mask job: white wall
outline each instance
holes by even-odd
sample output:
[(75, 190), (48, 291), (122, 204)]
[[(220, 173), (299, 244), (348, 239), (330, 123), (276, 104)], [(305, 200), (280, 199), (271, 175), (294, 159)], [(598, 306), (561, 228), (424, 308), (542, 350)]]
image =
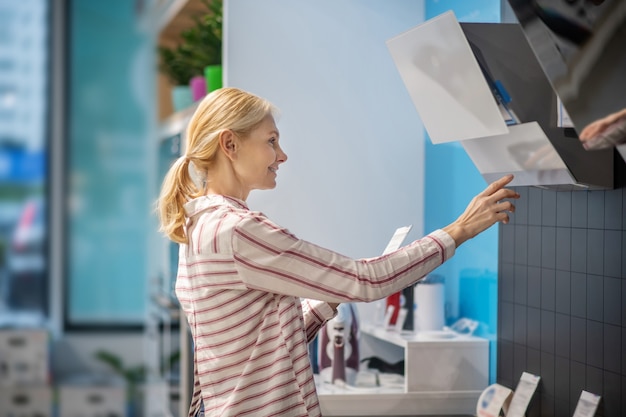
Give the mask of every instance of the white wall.
[(267, 98), (280, 108), (281, 116), (278, 122), (282, 144), (290, 159), (279, 170), (277, 189), (253, 193), (248, 201), (251, 208), (260, 210), (302, 238), (354, 257), (368, 257), (380, 254), (397, 227), (412, 224), (414, 228), (409, 238), (421, 237), (423, 230), (423, 128), (384, 42), (423, 21), (424, 7), (422, 0), (315, 0), (225, 0), (225, 84), (242, 88)]

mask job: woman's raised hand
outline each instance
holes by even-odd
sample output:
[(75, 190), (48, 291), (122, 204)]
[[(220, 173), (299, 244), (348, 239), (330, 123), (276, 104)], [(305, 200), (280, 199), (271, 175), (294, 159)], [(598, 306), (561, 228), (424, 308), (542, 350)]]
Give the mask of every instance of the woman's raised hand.
[(490, 227), (497, 222), (508, 223), (509, 219), (509, 212), (513, 213), (515, 210), (515, 205), (506, 199), (515, 199), (519, 198), (519, 194), (512, 190), (503, 188), (514, 179), (513, 175), (507, 175), (493, 182), (483, 191), (474, 197), (466, 208), (463, 214), (455, 221), (449, 225), (443, 228), (455, 241), (457, 247), (467, 240), (472, 238)]

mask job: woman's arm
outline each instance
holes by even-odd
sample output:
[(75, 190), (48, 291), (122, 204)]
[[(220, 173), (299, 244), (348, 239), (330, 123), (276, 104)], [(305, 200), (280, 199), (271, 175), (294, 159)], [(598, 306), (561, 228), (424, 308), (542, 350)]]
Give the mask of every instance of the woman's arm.
[(232, 240), (235, 265), (239, 277), (247, 288), (334, 303), (357, 301), (371, 301), (383, 298), (413, 284), (439, 266), (453, 255), (456, 247), (499, 221), (508, 222), (508, 211), (514, 211), (513, 203), (503, 199), (520, 197), (516, 192), (504, 188), (514, 177), (507, 176), (491, 184), (471, 201), (464, 213), (453, 223), (442, 230), (438, 230), (391, 253), (371, 258), (354, 259), (298, 238), (285, 229), (274, 223), (258, 212), (242, 218), (234, 229)]
[(513, 175), (508, 175), (492, 183), (482, 192), (473, 198), (462, 215), (453, 223), (443, 228), (454, 240), (457, 247), (466, 241), (474, 237), (494, 224), (500, 222), (507, 224), (509, 220), (508, 212), (515, 212), (515, 206), (509, 201), (504, 200), (512, 198), (516, 199), (519, 198), (519, 194), (510, 190), (502, 188), (513, 179)]
[(303, 316), (307, 343), (312, 342), (319, 331), (323, 327), (325, 323), (332, 319), (337, 313), (337, 303), (327, 303), (322, 301), (306, 299), (302, 299), (302, 304)]

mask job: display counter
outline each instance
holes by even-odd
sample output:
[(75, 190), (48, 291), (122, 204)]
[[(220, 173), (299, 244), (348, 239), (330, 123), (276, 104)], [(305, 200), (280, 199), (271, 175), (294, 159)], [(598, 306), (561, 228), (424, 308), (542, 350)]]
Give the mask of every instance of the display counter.
[(487, 339), (448, 332), (400, 332), (362, 323), (360, 330), (362, 338), (371, 337), (404, 349), (405, 373), (403, 384), (388, 386), (382, 384), (378, 387), (339, 386), (317, 380), (318, 392), (323, 416), (395, 416), (418, 415), (474, 415), (476, 408), (476, 403), (483, 390), (488, 386), (489, 362), (489, 343)]

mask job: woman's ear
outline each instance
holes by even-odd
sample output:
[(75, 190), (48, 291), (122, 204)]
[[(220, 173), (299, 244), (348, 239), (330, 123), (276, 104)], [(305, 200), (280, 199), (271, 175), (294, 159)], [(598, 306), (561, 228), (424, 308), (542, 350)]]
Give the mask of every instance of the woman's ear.
[(225, 130), (220, 133), (219, 138), (219, 144), (222, 151), (230, 160), (234, 160), (237, 149), (238, 148), (237, 137), (231, 130)]

